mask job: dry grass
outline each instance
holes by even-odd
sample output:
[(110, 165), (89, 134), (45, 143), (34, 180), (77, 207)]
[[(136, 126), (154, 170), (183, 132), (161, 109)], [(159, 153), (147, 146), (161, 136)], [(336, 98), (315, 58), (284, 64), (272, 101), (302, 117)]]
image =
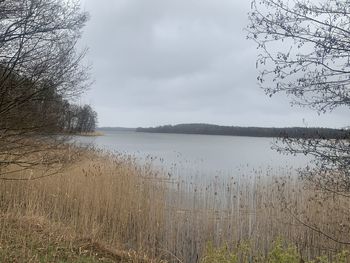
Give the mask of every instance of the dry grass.
[[(321, 255), (331, 255), (347, 247), (331, 240), (303, 225), (307, 224), (340, 240), (346, 240), (350, 222), (349, 215), (350, 203), (348, 198), (341, 196), (331, 196), (315, 190), (295, 178), (291, 171), (282, 170), (278, 171), (267, 170), (256, 171), (249, 177), (243, 174), (235, 174), (232, 178), (225, 180), (218, 178), (206, 184), (198, 185), (179, 179), (173, 181), (167, 180), (149, 164), (138, 165), (132, 157), (93, 152), (85, 152), (81, 161), (60, 174), (34, 181), (0, 181), (0, 210), (2, 214), (18, 218), (43, 218), (52, 225), (58, 224), (68, 228), (74, 239), (85, 239), (97, 244), (104, 244), (119, 251), (132, 251), (137, 261), (155, 261), (166, 260), (176, 262), (196, 262), (201, 258), (206, 247), (209, 242), (219, 247), (226, 243), (232, 246), (248, 241), (254, 253), (267, 253), (271, 248), (273, 241), (280, 237), (296, 245), (303, 258), (308, 259)], [(2, 221), (0, 237), (6, 233), (5, 221)]]
[(0, 262), (40, 262), (44, 263), (49, 262), (68, 262), (95, 263), (100, 262), (104, 263), (119, 262), (139, 262), (134, 255), (130, 255), (123, 252), (111, 249), (89, 239), (81, 239), (74, 235), (74, 230), (70, 229), (59, 224), (55, 224), (42, 217), (20, 217), (7, 214), (0, 217), (1, 226), (0, 245)]
[(195, 261), (202, 256), (203, 249), (209, 242), (218, 247), (225, 245), (236, 247), (243, 243), (248, 244), (256, 255), (260, 254), (267, 255), (274, 241), (281, 238), (296, 246), (303, 259), (310, 260), (321, 255), (331, 257), (336, 253), (345, 249), (349, 251), (350, 245), (343, 245), (328, 238), (324, 234), (328, 235), (340, 241), (350, 242), (349, 232), (350, 222), (350, 205), (349, 198), (318, 191), (298, 179), (292, 170), (256, 170), (249, 176), (237, 174), (233, 177), (227, 180), (218, 177), (213, 181), (200, 187), (196, 184), (180, 183), (172, 193), (169, 202), (174, 209), (169, 209), (166, 242), (182, 258), (190, 259), (189, 262)]
[[(24, 216), (45, 218), (50, 221), (62, 224), (73, 229), (76, 234), (90, 239), (97, 242), (103, 242), (117, 248), (127, 251), (137, 251), (138, 255), (145, 254), (152, 256), (159, 255), (158, 251), (160, 232), (164, 230), (164, 222), (163, 218), (165, 194), (162, 184), (153, 183), (145, 178), (156, 175), (145, 167), (139, 168), (131, 157), (125, 157), (106, 155), (99, 155), (95, 153), (86, 153), (81, 161), (63, 173), (33, 181), (0, 181), (0, 208), (3, 213), (14, 215), (19, 218)], [(35, 173), (35, 171), (23, 171), (27, 173)], [(21, 175), (26, 179), (26, 175)]]

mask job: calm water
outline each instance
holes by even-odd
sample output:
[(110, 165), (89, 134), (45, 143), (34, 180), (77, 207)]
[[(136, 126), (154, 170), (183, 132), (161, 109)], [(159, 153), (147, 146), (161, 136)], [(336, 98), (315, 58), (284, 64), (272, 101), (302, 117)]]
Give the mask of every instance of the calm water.
[(86, 143), (90, 143), (99, 148), (135, 156), (140, 162), (151, 161), (154, 167), (165, 169), (169, 176), (178, 176), (195, 180), (206, 178), (223, 177), (231, 177), (238, 173), (254, 173), (257, 171), (273, 171), (275, 172), (300, 168), (306, 165), (308, 161), (303, 155), (298, 157), (282, 155), (271, 149), (274, 139), (268, 138), (198, 135), (142, 133), (119, 131), (104, 131), (105, 136), (91, 137), (78, 137), (79, 141)]

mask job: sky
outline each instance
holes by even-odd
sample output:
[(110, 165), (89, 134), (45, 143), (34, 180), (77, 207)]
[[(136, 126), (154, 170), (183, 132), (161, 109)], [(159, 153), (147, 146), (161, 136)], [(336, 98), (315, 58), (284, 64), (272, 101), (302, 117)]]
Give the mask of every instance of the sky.
[(187, 123), (207, 123), (232, 126), (253, 126), (276, 127), (296, 126), (341, 127), (348, 126), (349, 113), (348, 109), (339, 109), (328, 114), (319, 115), (311, 109), (290, 106), (290, 99), (284, 94), (279, 94), (270, 98), (257, 85), (256, 59), (258, 54), (255, 43), (246, 39), (247, 33), (243, 30), (248, 24), (248, 13), (250, 9), (250, 1), (243, 0), (88, 0), (82, 0), (82, 9), (90, 13), (90, 20), (85, 27), (81, 44), (90, 48), (86, 60), (93, 65), (91, 73), (94, 83), (81, 99), (81, 103), (90, 103), (97, 110), (100, 127), (146, 127), (170, 124)]

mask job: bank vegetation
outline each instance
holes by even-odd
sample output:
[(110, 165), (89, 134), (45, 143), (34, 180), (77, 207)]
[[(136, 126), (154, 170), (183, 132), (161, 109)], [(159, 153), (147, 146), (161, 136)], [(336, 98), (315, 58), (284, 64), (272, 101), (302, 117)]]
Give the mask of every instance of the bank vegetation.
[[(35, 180), (35, 176), (47, 174), (44, 167), (13, 173), (15, 180), (8, 181), (0, 180), (0, 208), (1, 214), (0, 243), (0, 255), (5, 259), (14, 261), (29, 255), (45, 257), (53, 256), (51, 251), (61, 251), (59, 247), (72, 247), (73, 256), (81, 255), (108, 255), (107, 259), (117, 262), (122, 258), (136, 262), (252, 262), (250, 261), (215, 261), (215, 258), (229, 258), (233, 257), (253, 259), (257, 262), (277, 262), (268, 260), (278, 243), (280, 253), (292, 253), (294, 257), (304, 261), (327, 262), (336, 262), (336, 258), (350, 248), (346, 233), (350, 231), (349, 216), (350, 206), (347, 196), (335, 195), (331, 196), (296, 178), (291, 170), (257, 170), (248, 177), (244, 172), (226, 180), (218, 178), (201, 185), (196, 185), (180, 178), (170, 178), (162, 171), (153, 166), (151, 158), (147, 164), (140, 165), (133, 157), (115, 153), (111, 154), (84, 149), (80, 149), (75, 155), (75, 163), (55, 175)], [(11, 222), (25, 227), (25, 233), (32, 233), (35, 238), (41, 228), (53, 240), (60, 237), (59, 242), (51, 243), (49, 248), (41, 242), (42, 246), (35, 246), (25, 239), (18, 243), (8, 244), (8, 236), (15, 237), (20, 234), (16, 227), (8, 227)], [(60, 253), (56, 253), (53, 262), (58, 262), (64, 257)], [(16, 251), (18, 245), (22, 248), (16, 254), (7, 252)], [(70, 146), (66, 149), (65, 155), (72, 151)], [(322, 257), (324, 261), (317, 261), (317, 257)], [(96, 247), (101, 249), (96, 252)]]

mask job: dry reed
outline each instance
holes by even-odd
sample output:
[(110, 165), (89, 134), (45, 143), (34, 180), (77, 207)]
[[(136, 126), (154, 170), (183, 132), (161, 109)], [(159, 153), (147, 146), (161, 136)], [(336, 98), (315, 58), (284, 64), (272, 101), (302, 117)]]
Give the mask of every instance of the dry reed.
[[(332, 196), (316, 190), (297, 179), (292, 170), (256, 170), (248, 176), (243, 172), (224, 179), (219, 176), (212, 181), (198, 185), (179, 178), (168, 180), (150, 164), (139, 165), (133, 157), (129, 156), (92, 152), (85, 152), (83, 159), (63, 173), (36, 181), (0, 181), (0, 208), (2, 213), (20, 216), (39, 216), (65, 225), (73, 229), (76, 235), (88, 237), (97, 242), (102, 242), (118, 249), (131, 250), (141, 255), (146, 255), (150, 258), (164, 259), (173, 262), (196, 262), (201, 258), (206, 245), (210, 242), (217, 246), (228, 244), (232, 246), (248, 241), (256, 253), (268, 253), (274, 240), (279, 237), (295, 244), (305, 260), (323, 254), (331, 256), (336, 252), (347, 247), (325, 237), (321, 232), (326, 233), (340, 240), (344, 240), (344, 233), (348, 233), (350, 204), (349, 199), (343, 196)], [(305, 224), (319, 230), (318, 232), (306, 227)]]

